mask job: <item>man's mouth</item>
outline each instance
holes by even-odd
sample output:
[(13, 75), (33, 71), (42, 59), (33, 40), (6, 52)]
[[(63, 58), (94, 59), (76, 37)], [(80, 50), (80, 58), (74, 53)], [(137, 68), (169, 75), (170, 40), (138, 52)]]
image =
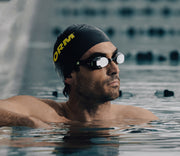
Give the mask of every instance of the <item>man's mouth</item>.
[(120, 84), (120, 83), (119, 79), (115, 79), (113, 80), (108, 82), (108, 85), (111, 86), (119, 86)]

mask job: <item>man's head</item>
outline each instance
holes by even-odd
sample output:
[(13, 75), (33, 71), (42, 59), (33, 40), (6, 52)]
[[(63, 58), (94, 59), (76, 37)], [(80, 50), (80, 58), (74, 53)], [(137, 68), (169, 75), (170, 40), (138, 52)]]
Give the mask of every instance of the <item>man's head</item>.
[(105, 35), (106, 34), (96, 27), (90, 25), (82, 24), (76, 24), (69, 26), (57, 39), (57, 40), (54, 46), (53, 57), (54, 62), (56, 67), (58, 70), (60, 69), (64, 78), (68, 77), (71, 72), (73, 71), (75, 64), (81, 57), (86, 51), (95, 45), (102, 42), (109, 41), (109, 38)]
[[(87, 83), (91, 81), (89, 81), (92, 77), (93, 71), (96, 70), (96, 73), (101, 67), (102, 66), (96, 67), (103, 62), (103, 67), (109, 65), (107, 64), (112, 64), (111, 59), (114, 55), (118, 55), (116, 53), (116, 47), (111, 43), (109, 39), (106, 35), (104, 35), (106, 34), (96, 27), (88, 25), (83, 24), (81, 25), (73, 25), (69, 27), (58, 37), (54, 47), (53, 57), (54, 61), (54, 63), (59, 74), (63, 76), (64, 78), (65, 85), (64, 94), (68, 95), (70, 91), (70, 89), (72, 89), (74, 85), (75, 80), (74, 82), (73, 80), (77, 79), (78, 84), (76, 85), (82, 88), (81, 80), (85, 80), (82, 78), (89, 79), (87, 82), (84, 81), (83, 83)], [(118, 75), (119, 71), (118, 70), (113, 74), (115, 78), (110, 77), (109, 81), (113, 79), (119, 79)], [(99, 60), (92, 61), (92, 57), (96, 57), (95, 59), (98, 57), (94, 56), (97, 55), (101, 57)], [(88, 72), (90, 72), (89, 78), (86, 78), (82, 76), (84, 75), (88, 75)], [(83, 66), (86, 70), (87, 71), (83, 71)], [(74, 76), (74, 73), (76, 73), (76, 76)], [(97, 79), (99, 78), (93, 77)], [(92, 54), (95, 53), (97, 54)]]

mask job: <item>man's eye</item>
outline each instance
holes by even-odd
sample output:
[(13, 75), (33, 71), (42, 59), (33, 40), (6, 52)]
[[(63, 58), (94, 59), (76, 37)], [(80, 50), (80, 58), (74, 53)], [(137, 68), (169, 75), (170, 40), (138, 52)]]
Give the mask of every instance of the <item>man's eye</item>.
[(108, 59), (106, 57), (102, 57), (100, 58), (96, 61), (96, 65), (99, 66), (104, 67), (108, 65)]
[(118, 64), (122, 64), (124, 61), (124, 55), (122, 54), (118, 54), (120, 55), (117, 55), (116, 59), (115, 59)]

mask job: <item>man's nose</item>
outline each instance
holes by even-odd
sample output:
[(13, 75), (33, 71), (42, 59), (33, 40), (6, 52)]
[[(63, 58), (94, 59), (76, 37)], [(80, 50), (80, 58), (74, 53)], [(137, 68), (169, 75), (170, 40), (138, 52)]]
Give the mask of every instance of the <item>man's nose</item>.
[(117, 64), (113, 61), (111, 61), (108, 66), (108, 70), (107, 71), (108, 75), (112, 75), (119, 74), (120, 70), (119, 69), (118, 64)]

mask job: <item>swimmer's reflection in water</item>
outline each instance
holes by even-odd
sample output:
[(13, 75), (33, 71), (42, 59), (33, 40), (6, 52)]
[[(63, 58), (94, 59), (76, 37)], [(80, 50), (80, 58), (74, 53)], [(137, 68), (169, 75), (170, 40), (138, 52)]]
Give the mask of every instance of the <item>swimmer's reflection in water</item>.
[[(126, 137), (127, 133), (135, 133), (136, 137), (138, 133), (147, 132), (147, 130), (151, 130), (151, 125), (147, 124), (144, 124), (140, 126), (132, 125), (135, 124), (139, 124), (134, 121), (126, 120), (128, 121), (124, 121), (124, 124), (116, 122), (110, 122), (102, 123), (101, 121), (97, 121), (81, 124), (83, 123), (77, 122), (72, 122), (68, 124), (67, 123), (68, 130), (66, 134), (64, 135), (62, 144), (57, 144), (57, 146), (54, 151), (54, 153), (58, 153), (71, 154), (79, 152), (87, 152), (85, 153), (93, 152), (94, 154), (101, 155), (103, 152), (103, 155), (115, 155), (113, 156), (120, 155), (118, 154), (122, 151), (119, 151), (119, 146), (121, 146), (121, 142), (123, 145), (123, 142), (127, 142)], [(137, 143), (141, 144), (141, 141)]]
[(93, 153), (95, 155), (99, 155), (103, 153), (105, 156), (105, 154), (110, 155), (118, 155), (119, 151), (118, 149), (119, 145), (119, 143), (117, 143), (117, 140), (115, 141), (112, 139), (116, 136), (111, 134), (111, 130), (113, 134), (114, 128), (109, 128), (103, 127), (96, 125), (97, 126), (91, 125), (74, 124), (69, 127), (69, 131), (67, 133), (63, 138), (63, 143), (55, 148), (54, 152), (52, 153), (61, 153), (66, 154), (83, 153), (83, 152), (87, 154)]
[[(45, 153), (47, 151), (53, 154), (59, 155), (68, 154), (77, 154), (81, 155), (93, 153), (95, 155), (111, 155), (115, 156), (122, 152), (118, 150), (120, 146), (126, 144), (129, 139), (129, 133), (131, 133), (130, 139), (132, 136), (132, 132), (135, 133), (134, 136), (137, 137), (137, 133), (146, 132), (151, 129), (149, 124), (144, 124), (140, 126), (132, 125), (133, 121), (127, 120), (129, 121), (124, 121), (124, 124), (116, 122), (117, 121), (111, 122), (107, 122), (103, 123), (100, 121), (87, 122), (85, 123), (72, 121), (64, 124), (62, 123), (51, 123), (51, 129), (34, 129), (22, 127), (12, 127), (11, 133), (11, 137), (7, 138), (7, 132), (6, 134), (6, 139), (0, 140), (0, 144), (4, 145), (8, 145), (14, 148), (19, 147), (17, 148), (32, 147), (38, 147), (42, 148), (40, 151)], [(140, 140), (137, 142), (133, 142), (136, 144), (142, 144), (145, 140)], [(19, 154), (20, 155), (21, 150), (18, 150)], [(8, 131), (4, 129), (4, 133)], [(45, 151), (42, 150), (45, 146)], [(27, 150), (28, 154), (31, 151)], [(34, 148), (31, 149), (34, 150)], [(26, 153), (26, 151), (23, 152)]]
[(119, 75), (120, 70), (118, 66), (124, 62), (124, 56), (110, 40), (103, 31), (94, 26), (84, 24), (70, 25), (58, 38), (54, 46), (53, 55), (53, 59), (56, 70), (63, 79), (65, 86), (63, 92), (65, 96), (68, 96), (68, 100), (60, 103), (49, 99), (40, 99), (30, 96), (16, 96), (6, 99), (0, 101), (0, 126), (26, 126), (36, 128), (40, 127), (49, 128), (52, 126), (48, 123), (66, 123), (70, 121), (75, 121), (83, 123), (95, 121), (101, 121), (102, 123), (116, 121), (122, 123), (126, 120), (132, 120), (138, 123), (144, 123), (159, 119), (149, 111), (142, 108), (132, 106), (111, 104), (111, 101), (119, 97), (120, 80)]

